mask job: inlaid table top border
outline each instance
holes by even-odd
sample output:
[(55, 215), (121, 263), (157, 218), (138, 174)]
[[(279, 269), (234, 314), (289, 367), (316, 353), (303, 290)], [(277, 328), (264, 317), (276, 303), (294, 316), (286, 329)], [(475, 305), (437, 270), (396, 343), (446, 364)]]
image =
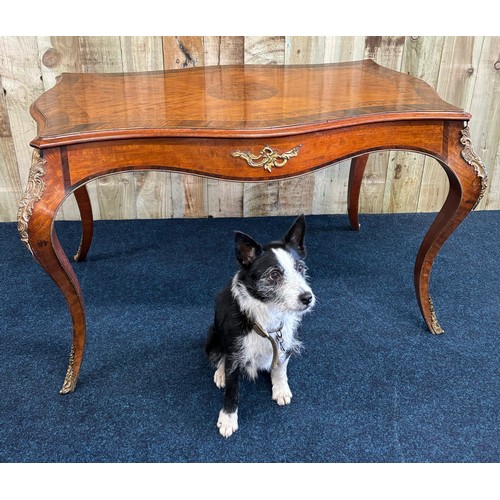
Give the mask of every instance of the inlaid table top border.
[(312, 65), (244, 65), (212, 66), (177, 70), (131, 73), (62, 73), (54, 87), (43, 94), (31, 107), (31, 113), (38, 125), (38, 135), (30, 144), (40, 149), (49, 147), (104, 140), (171, 137), (228, 138), (278, 137), (379, 122), (414, 120), (470, 120), (470, 114), (442, 100), (434, 89), (420, 79), (382, 67), (369, 59), (355, 62)]

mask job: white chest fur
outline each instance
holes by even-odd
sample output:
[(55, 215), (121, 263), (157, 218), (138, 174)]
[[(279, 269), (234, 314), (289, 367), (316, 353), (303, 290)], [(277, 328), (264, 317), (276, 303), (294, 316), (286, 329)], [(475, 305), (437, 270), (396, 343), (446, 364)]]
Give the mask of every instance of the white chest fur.
[[(302, 316), (293, 312), (284, 311), (255, 299), (249, 295), (243, 287), (239, 285), (235, 277), (232, 288), (233, 294), (237, 299), (240, 306), (247, 316), (257, 323), (267, 332), (274, 336), (271, 332), (281, 329), (283, 348), (287, 351), (296, 351), (300, 349), (301, 343), (294, 337)], [(250, 378), (254, 379), (260, 370), (271, 371), (273, 352), (271, 342), (267, 339), (262, 337), (253, 330), (242, 339), (239, 348), (239, 364), (247, 373)]]
[[(281, 330), (280, 346), (287, 352), (299, 350), (301, 344), (296, 338), (295, 334), (305, 309), (300, 307), (300, 295), (305, 292), (312, 293), (303, 276), (296, 270), (294, 261), (290, 254), (282, 249), (273, 249), (276, 258), (282, 274), (282, 281), (275, 291), (275, 296), (268, 296), (268, 301), (259, 300), (251, 295), (239, 279), (239, 272), (233, 279), (231, 291), (240, 308), (250, 321), (254, 322), (276, 339), (276, 331)], [(241, 368), (245, 369), (251, 378), (255, 378), (259, 370), (271, 370), (273, 358), (273, 347), (271, 341), (252, 330), (249, 334), (243, 337), (239, 349), (239, 364)]]
[[(269, 371), (271, 370), (273, 358), (273, 351), (271, 343), (268, 339), (262, 337), (252, 330), (249, 335), (245, 336), (242, 340), (240, 348), (240, 366), (244, 367), (249, 377), (253, 379), (257, 376), (257, 372), (262, 370)], [(301, 344), (295, 337), (295, 332), (299, 322), (301, 319), (290, 315), (282, 320), (284, 322), (277, 325), (263, 327), (268, 332), (272, 332), (277, 329), (282, 324), (281, 332), (283, 349), (288, 352), (298, 350)], [(276, 334), (270, 333), (275, 338)]]

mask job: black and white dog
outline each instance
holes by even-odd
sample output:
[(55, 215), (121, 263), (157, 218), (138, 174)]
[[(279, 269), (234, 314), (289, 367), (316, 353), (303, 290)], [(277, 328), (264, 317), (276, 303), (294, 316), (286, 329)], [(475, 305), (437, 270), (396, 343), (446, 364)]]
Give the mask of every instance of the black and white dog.
[(288, 384), (287, 366), (291, 353), (298, 350), (301, 344), (297, 336), (297, 329), (304, 313), (312, 309), (316, 298), (307, 282), (305, 260), (306, 253), (304, 238), (306, 227), (305, 218), (302, 214), (296, 220), (282, 241), (262, 246), (245, 233), (235, 232), (235, 249), (240, 268), (227, 287), (217, 296), (214, 322), (209, 331), (205, 349), (215, 368), (214, 381), (218, 388), (225, 388), (223, 408), (220, 412), (217, 424), (221, 436), (230, 437), (238, 428), (237, 410), (240, 375), (246, 375), (251, 379), (255, 379), (259, 370), (271, 372), (272, 398), (279, 405), (288, 405), (293, 397)]

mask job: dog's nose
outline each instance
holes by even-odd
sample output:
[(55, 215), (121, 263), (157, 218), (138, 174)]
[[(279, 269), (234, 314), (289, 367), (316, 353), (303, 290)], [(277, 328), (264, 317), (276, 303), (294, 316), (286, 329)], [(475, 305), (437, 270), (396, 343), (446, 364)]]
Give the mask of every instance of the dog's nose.
[(312, 293), (308, 292), (305, 292), (301, 294), (300, 293), (299, 298), (300, 302), (307, 306), (310, 304), (313, 298), (313, 297)]

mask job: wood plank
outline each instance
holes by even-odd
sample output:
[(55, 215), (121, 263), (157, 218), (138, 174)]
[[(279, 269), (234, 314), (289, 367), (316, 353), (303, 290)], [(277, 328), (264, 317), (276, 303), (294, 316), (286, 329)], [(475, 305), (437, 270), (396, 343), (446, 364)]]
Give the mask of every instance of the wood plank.
[(6, 97), (7, 91), (4, 87), (2, 83), (2, 79), (0, 75), (0, 138), (12, 138), (12, 134), (8, 115), (7, 108)]
[(315, 178), (314, 174), (310, 174), (288, 179), (285, 181), (279, 181), (278, 186), (278, 215), (290, 215), (311, 214), (313, 206), (314, 182)]
[[(425, 158), (423, 155), (410, 152), (390, 152), (388, 161), (383, 203), (383, 212), (389, 213), (408, 212), (413, 212), (417, 211)], [(444, 37), (432, 37), (406, 37), (404, 46), (401, 71), (423, 80), (435, 88), (436, 87), (444, 41)], [(435, 181), (439, 180), (442, 186), (436, 186), (436, 190), (447, 186), (447, 179), (435, 177)]]
[(26, 184), (31, 163), (32, 150), (29, 146), (29, 142), (36, 136), (36, 125), (27, 111), (34, 100), (44, 91), (38, 59), (38, 54), (36, 37), (1, 37), (0, 42), (0, 72), (4, 94), (4, 108), (6, 107), (9, 118), (10, 127), (15, 149), (22, 185)]
[[(135, 184), (134, 176), (130, 173), (120, 173), (104, 178), (95, 180), (101, 219), (137, 219)], [(121, 42), (120, 37), (113, 36), (78, 37), (81, 66), (83, 72), (93, 72), (106, 73), (123, 71)]]
[(154, 219), (171, 218), (173, 215), (170, 173), (150, 171), (138, 172), (134, 173), (136, 194), (137, 216), (138, 219)]
[[(477, 67), (482, 45), (482, 37), (444, 37), (442, 56), (438, 62), (436, 57), (435, 62), (439, 64), (437, 81), (434, 86), (443, 99), (466, 110), (470, 109), (471, 100), (477, 73), (470, 68)], [(427, 157), (424, 164), (417, 212), (432, 212), (439, 211), (443, 205), (449, 190), (449, 184), (445, 173), (440, 165), (434, 159)]]
[[(384, 209), (384, 202), (385, 186), (390, 155), (392, 153), (386, 152), (370, 154), (367, 164), (360, 194), (360, 213), (382, 213)], [(404, 37), (382, 37), (373, 36), (365, 38), (365, 44), (364, 57), (372, 59), (385, 67), (399, 71), (401, 68), (405, 39)]]
[[(173, 213), (170, 174), (151, 171), (133, 174), (135, 189), (135, 201), (138, 219), (170, 218)], [(163, 46), (161, 37), (145, 36), (125, 36), (120, 38), (121, 46), (123, 71), (130, 72), (154, 71), (163, 69)]]
[[(29, 105), (43, 92), (54, 85), (56, 76), (63, 71), (95, 71), (100, 72), (162, 68), (167, 46), (172, 45), (173, 60), (168, 60), (165, 67), (243, 63), (296, 64), (302, 61), (331, 62), (354, 60), (369, 57), (386, 66), (407, 71), (437, 85), (438, 93), (446, 100), (470, 111), (473, 115), (470, 125), (474, 144), (478, 153), (488, 166), (490, 180), (487, 192), (478, 208), (500, 209), (498, 90), (499, 70), (495, 69), (500, 49), (499, 37), (421, 37), (415, 40), (399, 37), (155, 37), (39, 37), (0, 37), (0, 77), (5, 91), (0, 119), (0, 166), (4, 174), (0, 192), (1, 220), (14, 218), (18, 207), (13, 193), (24, 187), (31, 162), (31, 148), (27, 145), (36, 133), (35, 124), (28, 112)], [(215, 180), (204, 181), (206, 188), (200, 190), (194, 181), (185, 186), (178, 184), (174, 193), (181, 207), (188, 206), (192, 214), (224, 216), (264, 214), (266, 205), (272, 213), (294, 211), (294, 204), (303, 201), (297, 189), (304, 193), (311, 211), (317, 213), (345, 211), (347, 163), (343, 162), (312, 174), (312, 194), (303, 183), (247, 186)], [(439, 209), (447, 191), (447, 182), (440, 166), (432, 159), (425, 159), (418, 191), (419, 160), (410, 153), (397, 155), (374, 153), (369, 161), (361, 193), (361, 211), (417, 210), (434, 211)], [(167, 179), (170, 174), (149, 172), (145, 174), (120, 174), (104, 185), (97, 181), (89, 183), (89, 189), (96, 218), (122, 217), (168, 217), (173, 215), (171, 186)], [(67, 200), (58, 218), (73, 219), (79, 217), (76, 204)], [(259, 206), (259, 191), (270, 189), (262, 198), (263, 208)], [(419, 192), (417, 207), (411, 195), (413, 188)], [(196, 204), (194, 194), (202, 196), (202, 204)], [(186, 211), (183, 207), (177, 214), (183, 217)], [(444, 39), (443, 46), (432, 43)], [(294, 189), (279, 189), (286, 184)], [(243, 201), (251, 204), (243, 209)]]
[(119, 36), (80, 36), (78, 39), (80, 54), (80, 60), (83, 72), (96, 72), (101, 73), (122, 72), (123, 68), (121, 50), (121, 41)]
[[(172, 206), (172, 213), (173, 217), (205, 217), (208, 213), (208, 192), (207, 180), (203, 178), (185, 174), (171, 173), (167, 174), (170, 178)], [(204, 66), (204, 58), (205, 54), (204, 45), (204, 37), (199, 36), (195, 37), (169, 36), (162, 37), (163, 49), (164, 69), (179, 69), (193, 67)]]
[(476, 79), (478, 74), (477, 70), (483, 46), (484, 37), (462, 36), (444, 37), (445, 39), (441, 60), (439, 62), (439, 77), (435, 88), (442, 98), (450, 103), (468, 110), (471, 106)]
[[(56, 77), (65, 72), (81, 72), (82, 70), (78, 37), (60, 37), (38, 36), (37, 39), (39, 56), (41, 63), (41, 68), (44, 90), (46, 91), (53, 87), (56, 83)], [(70, 196), (62, 205), (57, 215), (57, 220), (80, 220), (80, 215), (79, 210), (74, 196)], [(87, 188), (90, 196), (93, 209), (93, 214), (96, 219), (100, 219), (98, 196), (96, 183), (92, 182)]]
[(163, 46), (164, 69), (178, 69), (190, 67), (204, 66), (204, 54), (203, 37), (197, 36), (193, 37), (189, 36), (184, 37), (180, 36), (166, 36), (162, 38)]
[(398, 71), (400, 70), (405, 43), (405, 36), (369, 36), (365, 38), (365, 48), (364, 57), (369, 58), (386, 67)]
[(7, 109), (6, 94), (0, 77), (0, 183), (0, 222), (8, 222), (17, 220), (17, 207), (23, 191), (20, 178), (10, 124)]
[(208, 195), (208, 217), (241, 217), (244, 215), (243, 204), (244, 183), (225, 181), (209, 178), (211, 179), (207, 179)]
[(360, 60), (365, 57), (365, 37), (359, 36), (343, 36), (339, 37), (331, 36), (329, 37), (325, 37), (324, 60), (325, 63), (345, 62)]
[(206, 66), (219, 65), (242, 64), (244, 60), (244, 36), (205, 36), (203, 41), (204, 49), (204, 62)]
[[(212, 217), (239, 217), (243, 216), (243, 203), (244, 183), (230, 182), (210, 178), (206, 180), (207, 186), (208, 216)], [(243, 64), (244, 60), (244, 37), (240, 36), (224, 36), (216, 37), (207, 35), (204, 39), (204, 55), (205, 65), (216, 65)]]
[[(279, 182), (264, 183), (245, 183), (243, 195), (243, 210), (245, 216), (252, 216), (275, 215), (279, 215)], [(244, 64), (285, 64), (285, 36), (274, 37), (252, 36), (245, 37), (244, 56)]]
[[(350, 164), (350, 160), (347, 160), (331, 165), (313, 174), (314, 178), (312, 201), (312, 213), (317, 214), (346, 213), (347, 209), (347, 190)], [(365, 47), (365, 37), (356, 36), (345, 36), (343, 37), (324, 37), (323, 63), (330, 63), (351, 61), (363, 59)]]
[(289, 65), (296, 64), (317, 64), (325, 62), (324, 61), (326, 36), (289, 36), (285, 38), (285, 64)]
[(347, 191), (349, 174), (350, 160), (346, 160), (332, 165), (314, 174), (315, 175), (312, 214), (334, 214), (347, 213)]
[(244, 60), (245, 64), (285, 64), (285, 36), (246, 36), (244, 42)]
[[(313, 201), (315, 180), (317, 175), (321, 176), (321, 173), (302, 176), (298, 178), (283, 180), (278, 182), (278, 213), (281, 215), (297, 215), (300, 213), (310, 214), (313, 210)], [(315, 64), (324, 62), (324, 57), (325, 37), (315, 37), (293, 36), (285, 38), (285, 64), (289, 65), (298, 64)]]
[(487, 167), (489, 176), (488, 186), (484, 196), (477, 209), (500, 209), (500, 155), (499, 150), (500, 136), (500, 37), (484, 37), (481, 54), (478, 65), (474, 69), (477, 73), (470, 110), (472, 117), (470, 124), (472, 142), (477, 153)]
[(121, 36), (120, 41), (122, 56), (122, 67), (125, 72), (157, 71), (163, 69), (163, 64), (162, 41), (161, 37), (149, 36)]
[(15, 150), (13, 141), (11, 137), (0, 137), (0, 222), (12, 222), (17, 220), (17, 208), (25, 186), (21, 184)]
[(245, 183), (244, 190), (244, 196), (243, 215), (246, 217), (265, 216), (278, 215), (279, 211), (279, 188), (277, 180), (266, 184), (256, 183)]
[(43, 91), (43, 86), (38, 58), (38, 54), (36, 37), (0, 37), (0, 73), (2, 94), (0, 109), (2, 115), (0, 119), (0, 134), (2, 160), (0, 166), (5, 178), (0, 185), (0, 195), (3, 199), (0, 205), (2, 213), (0, 220), (17, 220), (17, 208), (19, 200), (26, 186), (32, 157), (32, 149), (28, 144), (36, 136), (36, 125), (28, 111), (31, 104)]
[[(195, 175), (179, 174), (171, 174), (172, 200), (173, 217), (180, 218), (189, 218), (204, 217), (208, 214), (206, 205), (207, 199), (207, 190), (206, 179)], [(183, 203), (178, 203), (180, 199)]]

